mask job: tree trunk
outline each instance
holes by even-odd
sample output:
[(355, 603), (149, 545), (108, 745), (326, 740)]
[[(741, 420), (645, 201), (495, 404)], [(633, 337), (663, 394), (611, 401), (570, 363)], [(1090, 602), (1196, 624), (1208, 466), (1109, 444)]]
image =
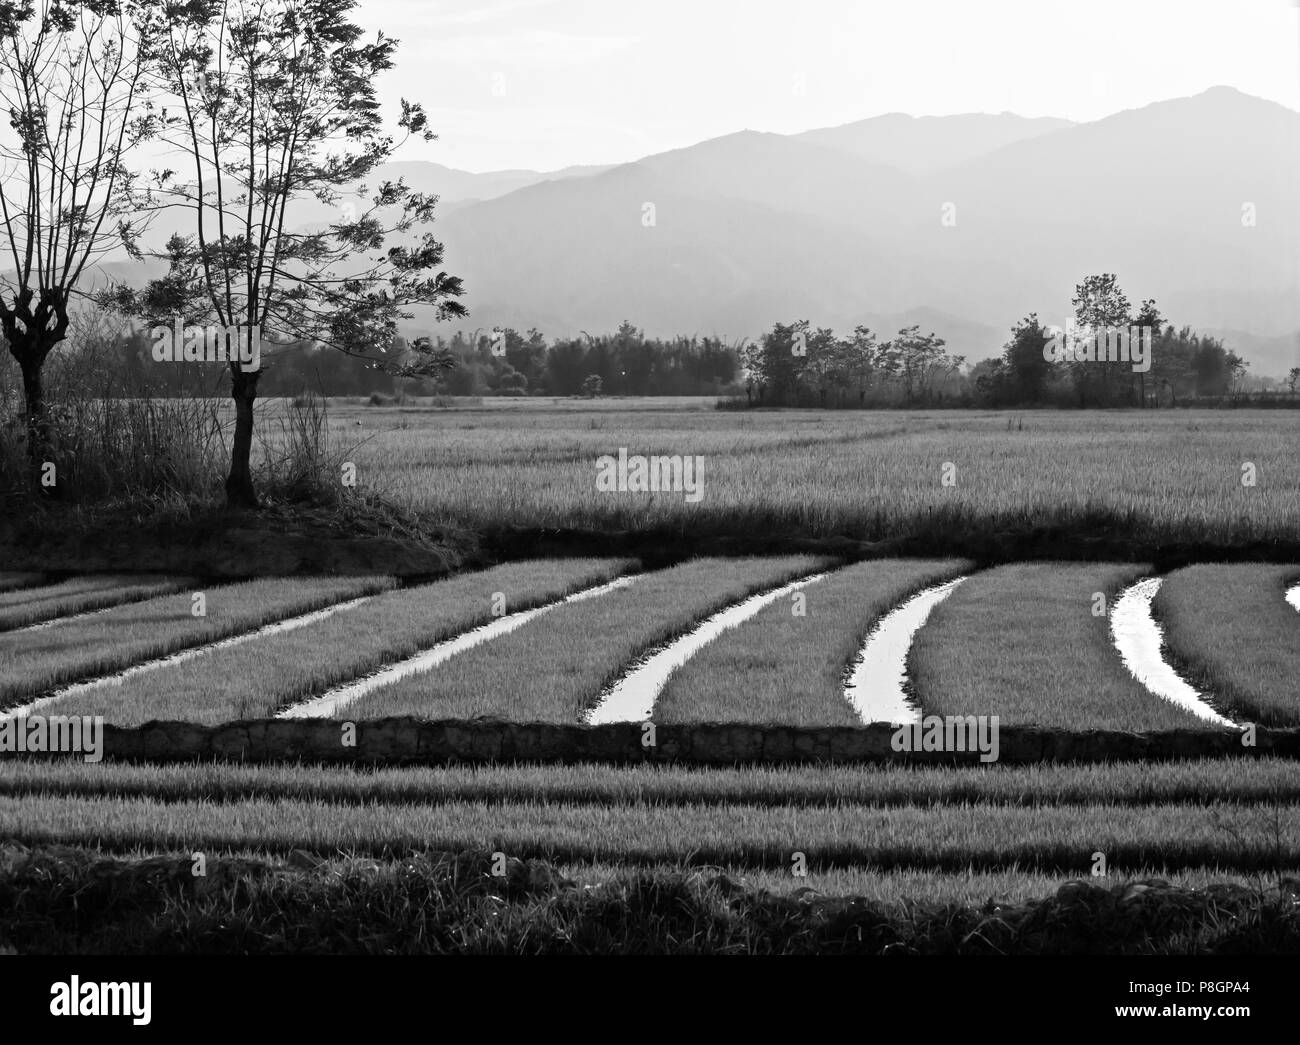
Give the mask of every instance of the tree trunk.
[(31, 353), (23, 353), (19, 358), (19, 362), (24, 392), (28, 456), (34, 473), (38, 473), (42, 464), (48, 459), (47, 453), (50, 441), (49, 420), (45, 402), (41, 365)]
[(260, 371), (246, 373), (232, 365), (232, 396), (236, 411), (236, 421), (232, 445), (230, 470), (225, 486), (228, 507), (257, 509), (260, 505), (252, 482), (250, 462), (254, 416), (253, 412), (257, 384)]
[(29, 460), (34, 484), (49, 496), (58, 496), (57, 471), (55, 487), (39, 486), (44, 463), (52, 459), (51, 432), (42, 379), (42, 369), (49, 352), (65, 337), (69, 323), (65, 296), (62, 292), (43, 290), (34, 310), (30, 307), (35, 292), (25, 287), (14, 294), (12, 307), (0, 299), (0, 327), (11, 354), (19, 366), (23, 383)]
[(53, 461), (53, 452), (50, 421), (45, 396), (42, 371), (45, 354), (35, 345), (23, 345), (21, 339), (16, 350), (11, 340), (10, 345), (11, 353), (19, 364), (24, 394), (24, 411), (30, 481), (33, 489), (50, 498), (56, 498), (61, 494), (60, 476), (56, 467), (53, 486), (42, 485), (45, 463)]

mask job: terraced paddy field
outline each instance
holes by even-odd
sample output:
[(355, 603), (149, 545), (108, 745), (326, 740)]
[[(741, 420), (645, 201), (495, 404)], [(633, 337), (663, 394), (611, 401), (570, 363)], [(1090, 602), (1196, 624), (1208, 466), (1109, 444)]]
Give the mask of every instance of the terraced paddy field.
[[(624, 558), (528, 560), (410, 585), (375, 577), (197, 586), (84, 614), (75, 601), (76, 578), (12, 588), (35, 601), (70, 597), (64, 618), (0, 634), (0, 911), (0, 943), (16, 950), (645, 951), (1170, 952), (1300, 950), (1300, 708), (1295, 701), (1300, 565), (1195, 566), (1164, 576), (1138, 563), (1026, 563), (988, 568), (960, 559), (842, 561), (798, 556), (696, 559), (657, 569)], [(97, 716), (107, 723), (98, 757), (12, 750), (14, 737), (44, 716)], [(533, 758), (483, 746), (501, 728), (540, 739)], [(585, 736), (623, 745), (619, 758), (590, 758)], [(1205, 599), (1243, 608), (1229, 631)], [(431, 727), (450, 739), (440, 750), (410, 740)], [(756, 735), (772, 758), (733, 754)], [(196, 750), (194, 738), (240, 738)]]

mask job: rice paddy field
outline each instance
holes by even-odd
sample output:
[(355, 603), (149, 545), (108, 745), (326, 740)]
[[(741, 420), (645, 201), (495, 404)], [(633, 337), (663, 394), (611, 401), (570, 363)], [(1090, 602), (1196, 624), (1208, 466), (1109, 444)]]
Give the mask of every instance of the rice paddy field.
[[(1134, 549), (1186, 543), (1232, 547), (1252, 542), (1300, 541), (1300, 514), (1294, 508), (1300, 484), (1300, 416), (1294, 411), (813, 411), (718, 411), (711, 400), (502, 400), (480, 400), (447, 409), (417, 405), (382, 408), (335, 400), (328, 413), (336, 444), (357, 466), (357, 483), (420, 511), (432, 521), (487, 533), (520, 528), (704, 534), (771, 534), (880, 540), (912, 538), (945, 548), (964, 534), (1044, 533), (1079, 542), (1078, 558), (1100, 540)], [(596, 460), (623, 448), (630, 454), (698, 456), (702, 497), (602, 493), (596, 486)], [(1243, 466), (1252, 465), (1251, 485), (1243, 485)]]
[[(608, 923), (632, 896), (676, 897), (687, 950), (848, 950), (981, 951), (1000, 932), (998, 949), (1178, 952), (1300, 945), (1300, 778), (1294, 753), (1013, 764), (973, 757), (958, 765), (921, 765), (904, 752), (870, 763), (703, 766), (651, 754), (642, 763), (312, 764), (289, 743), (271, 760), (123, 760), (8, 753), (0, 763), (0, 893), (15, 913), (0, 930), (13, 949), (384, 950), (656, 950), (669, 927)], [(1164, 576), (1141, 564), (1039, 562), (986, 568), (961, 559), (839, 561), (822, 556), (702, 558), (656, 569), (630, 559), (531, 559), (414, 584), (367, 578), (198, 585), (84, 615), (69, 601), (65, 618), (0, 634), (5, 670), (1, 727), (41, 716), (96, 716), (127, 731), (254, 720), (335, 719), (341, 731), (401, 728), (399, 716), (473, 724), (483, 718), (588, 728), (601, 715), (649, 728), (724, 723), (794, 731), (989, 719), (1048, 731), (1243, 732), (1265, 711), (1272, 729), (1300, 728), (1292, 653), (1300, 652), (1299, 566), (1189, 568)], [(426, 903), (463, 924), (455, 940), (431, 924), (418, 945), (394, 922), (382, 930), (367, 920), (417, 886)], [(1124, 639), (1126, 592), (1158, 583), (1147, 623), (1171, 640), (1141, 650)], [(37, 603), (97, 589), (92, 578), (43, 578), (9, 590)], [(93, 919), (42, 895), (106, 887), (126, 891)], [(1181, 680), (1220, 720), (1197, 717), (1134, 659), (1146, 656)], [(1205, 605), (1221, 597), (1253, 611), (1225, 636)], [(307, 942), (301, 925), (323, 906), (333, 927)], [(216, 878), (196, 885), (182, 870), (199, 856)], [(203, 590), (208, 617), (192, 616), (193, 592)], [(486, 911), (508, 901), (513, 913), (504, 923)], [(624, 685), (642, 702), (618, 703)]]
[[(724, 412), (703, 403), (519, 402), (439, 408), (332, 404), (329, 423), (365, 488), (507, 549), (506, 535), (605, 535), (598, 547), (515, 553), (440, 577), (263, 577), (223, 582), (178, 576), (0, 573), (0, 912), (0, 947), (22, 952), (509, 952), (980, 953), (1300, 951), (1300, 569), (1296, 414), (1286, 411), (1028, 414)], [(620, 454), (697, 456), (702, 493), (598, 489), (598, 458)], [(30, 724), (76, 715), (104, 724), (99, 758), (15, 747)], [(499, 725), (554, 739), (545, 758), (507, 757), (476, 744)], [(617, 761), (592, 759), (566, 743), (593, 735), (628, 738)], [(729, 758), (731, 733), (773, 738), (779, 758)], [(408, 740), (431, 722), (454, 740), (451, 757)], [(844, 735), (882, 737), (867, 757), (837, 755)], [(972, 533), (1020, 554), (975, 554)], [(726, 535), (740, 551), (700, 551), (709, 534)], [(655, 536), (653, 556), (615, 539)], [(764, 549), (768, 538), (795, 536), (807, 544)], [(1105, 745), (1133, 736), (1122, 757)]]

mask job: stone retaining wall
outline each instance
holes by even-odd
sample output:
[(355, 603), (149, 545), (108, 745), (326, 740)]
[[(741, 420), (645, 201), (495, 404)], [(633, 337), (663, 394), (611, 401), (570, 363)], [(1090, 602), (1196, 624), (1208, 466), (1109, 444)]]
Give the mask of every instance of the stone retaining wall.
[[(876, 763), (881, 762), (980, 763), (979, 752), (898, 752), (891, 743), (895, 730), (889, 726), (806, 728), (736, 724), (655, 725), (653, 742), (640, 723), (591, 726), (485, 720), (429, 722), (408, 717), (348, 722), (333, 720), (259, 720), (209, 726), (180, 722), (153, 722), (136, 728), (104, 726), (104, 758), (155, 761), (327, 762), (390, 765), (514, 761), (549, 763), (599, 762), (608, 763), (665, 762), (707, 765), (746, 763)], [(1136, 733), (1103, 730), (1071, 732), (1031, 727), (1003, 726), (999, 731), (999, 764), (1184, 759), (1227, 756), (1300, 758), (1300, 729), (1256, 729), (1252, 747), (1237, 732), (1205, 729)]]

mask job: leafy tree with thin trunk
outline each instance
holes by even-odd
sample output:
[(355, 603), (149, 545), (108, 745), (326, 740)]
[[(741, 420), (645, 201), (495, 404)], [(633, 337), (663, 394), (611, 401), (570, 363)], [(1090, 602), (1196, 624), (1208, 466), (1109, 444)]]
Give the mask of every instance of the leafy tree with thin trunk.
[[(104, 300), (125, 312), (168, 323), (173, 318), (261, 336), (263, 345), (311, 343), (359, 356), (398, 376), (432, 376), (455, 365), (450, 352), (422, 338), (411, 343), (415, 361), (382, 358), (394, 344), (400, 320), (413, 318), (412, 306), (431, 306), (437, 319), (466, 315), (460, 279), (441, 270), (445, 250), (430, 232), (416, 228), (432, 221), (437, 196), (414, 192), (401, 181), (383, 181), (372, 193), (363, 183), (400, 145), (384, 130), (374, 85), (392, 65), (397, 42), (380, 33), (369, 43), (351, 18), (352, 0), (162, 0), (159, 33), (159, 86), (173, 101), (160, 135), (183, 157), (184, 174), (169, 169), (154, 173), (162, 208), (180, 209), (193, 231), (168, 243), (169, 274), (139, 292), (119, 285)], [(236, 415), (226, 495), (230, 507), (258, 507), (250, 466), (258, 379), (264, 368), (228, 359)], [(309, 197), (339, 207), (339, 220), (322, 230), (294, 228), (290, 212), (295, 201)], [(434, 140), (422, 108), (403, 99), (398, 126), (405, 135)]]
[(42, 372), (51, 351), (68, 336), (76, 296), (90, 266), (114, 248), (132, 249), (139, 227), (135, 212), (141, 201), (134, 174), (123, 164), (126, 154), (157, 127), (145, 85), (149, 60), (146, 6), (114, 0), (24, 0), (0, 2), (0, 103), (8, 115), (9, 133), (0, 136), (0, 331), (20, 369), (25, 403), (27, 449), (34, 475), (53, 449)]
[[(1129, 301), (1119, 285), (1116, 274), (1104, 273), (1090, 276), (1077, 286), (1072, 301), (1080, 335), (1087, 337), (1104, 336), (1108, 332), (1128, 327), (1130, 311)], [(1080, 396), (1080, 406), (1088, 405), (1089, 393), (1095, 389), (1099, 405), (1109, 405), (1112, 385), (1122, 380), (1127, 364), (1104, 360), (1104, 344), (1098, 349), (1103, 358), (1090, 361), (1077, 361), (1072, 364), (1073, 377)]]

